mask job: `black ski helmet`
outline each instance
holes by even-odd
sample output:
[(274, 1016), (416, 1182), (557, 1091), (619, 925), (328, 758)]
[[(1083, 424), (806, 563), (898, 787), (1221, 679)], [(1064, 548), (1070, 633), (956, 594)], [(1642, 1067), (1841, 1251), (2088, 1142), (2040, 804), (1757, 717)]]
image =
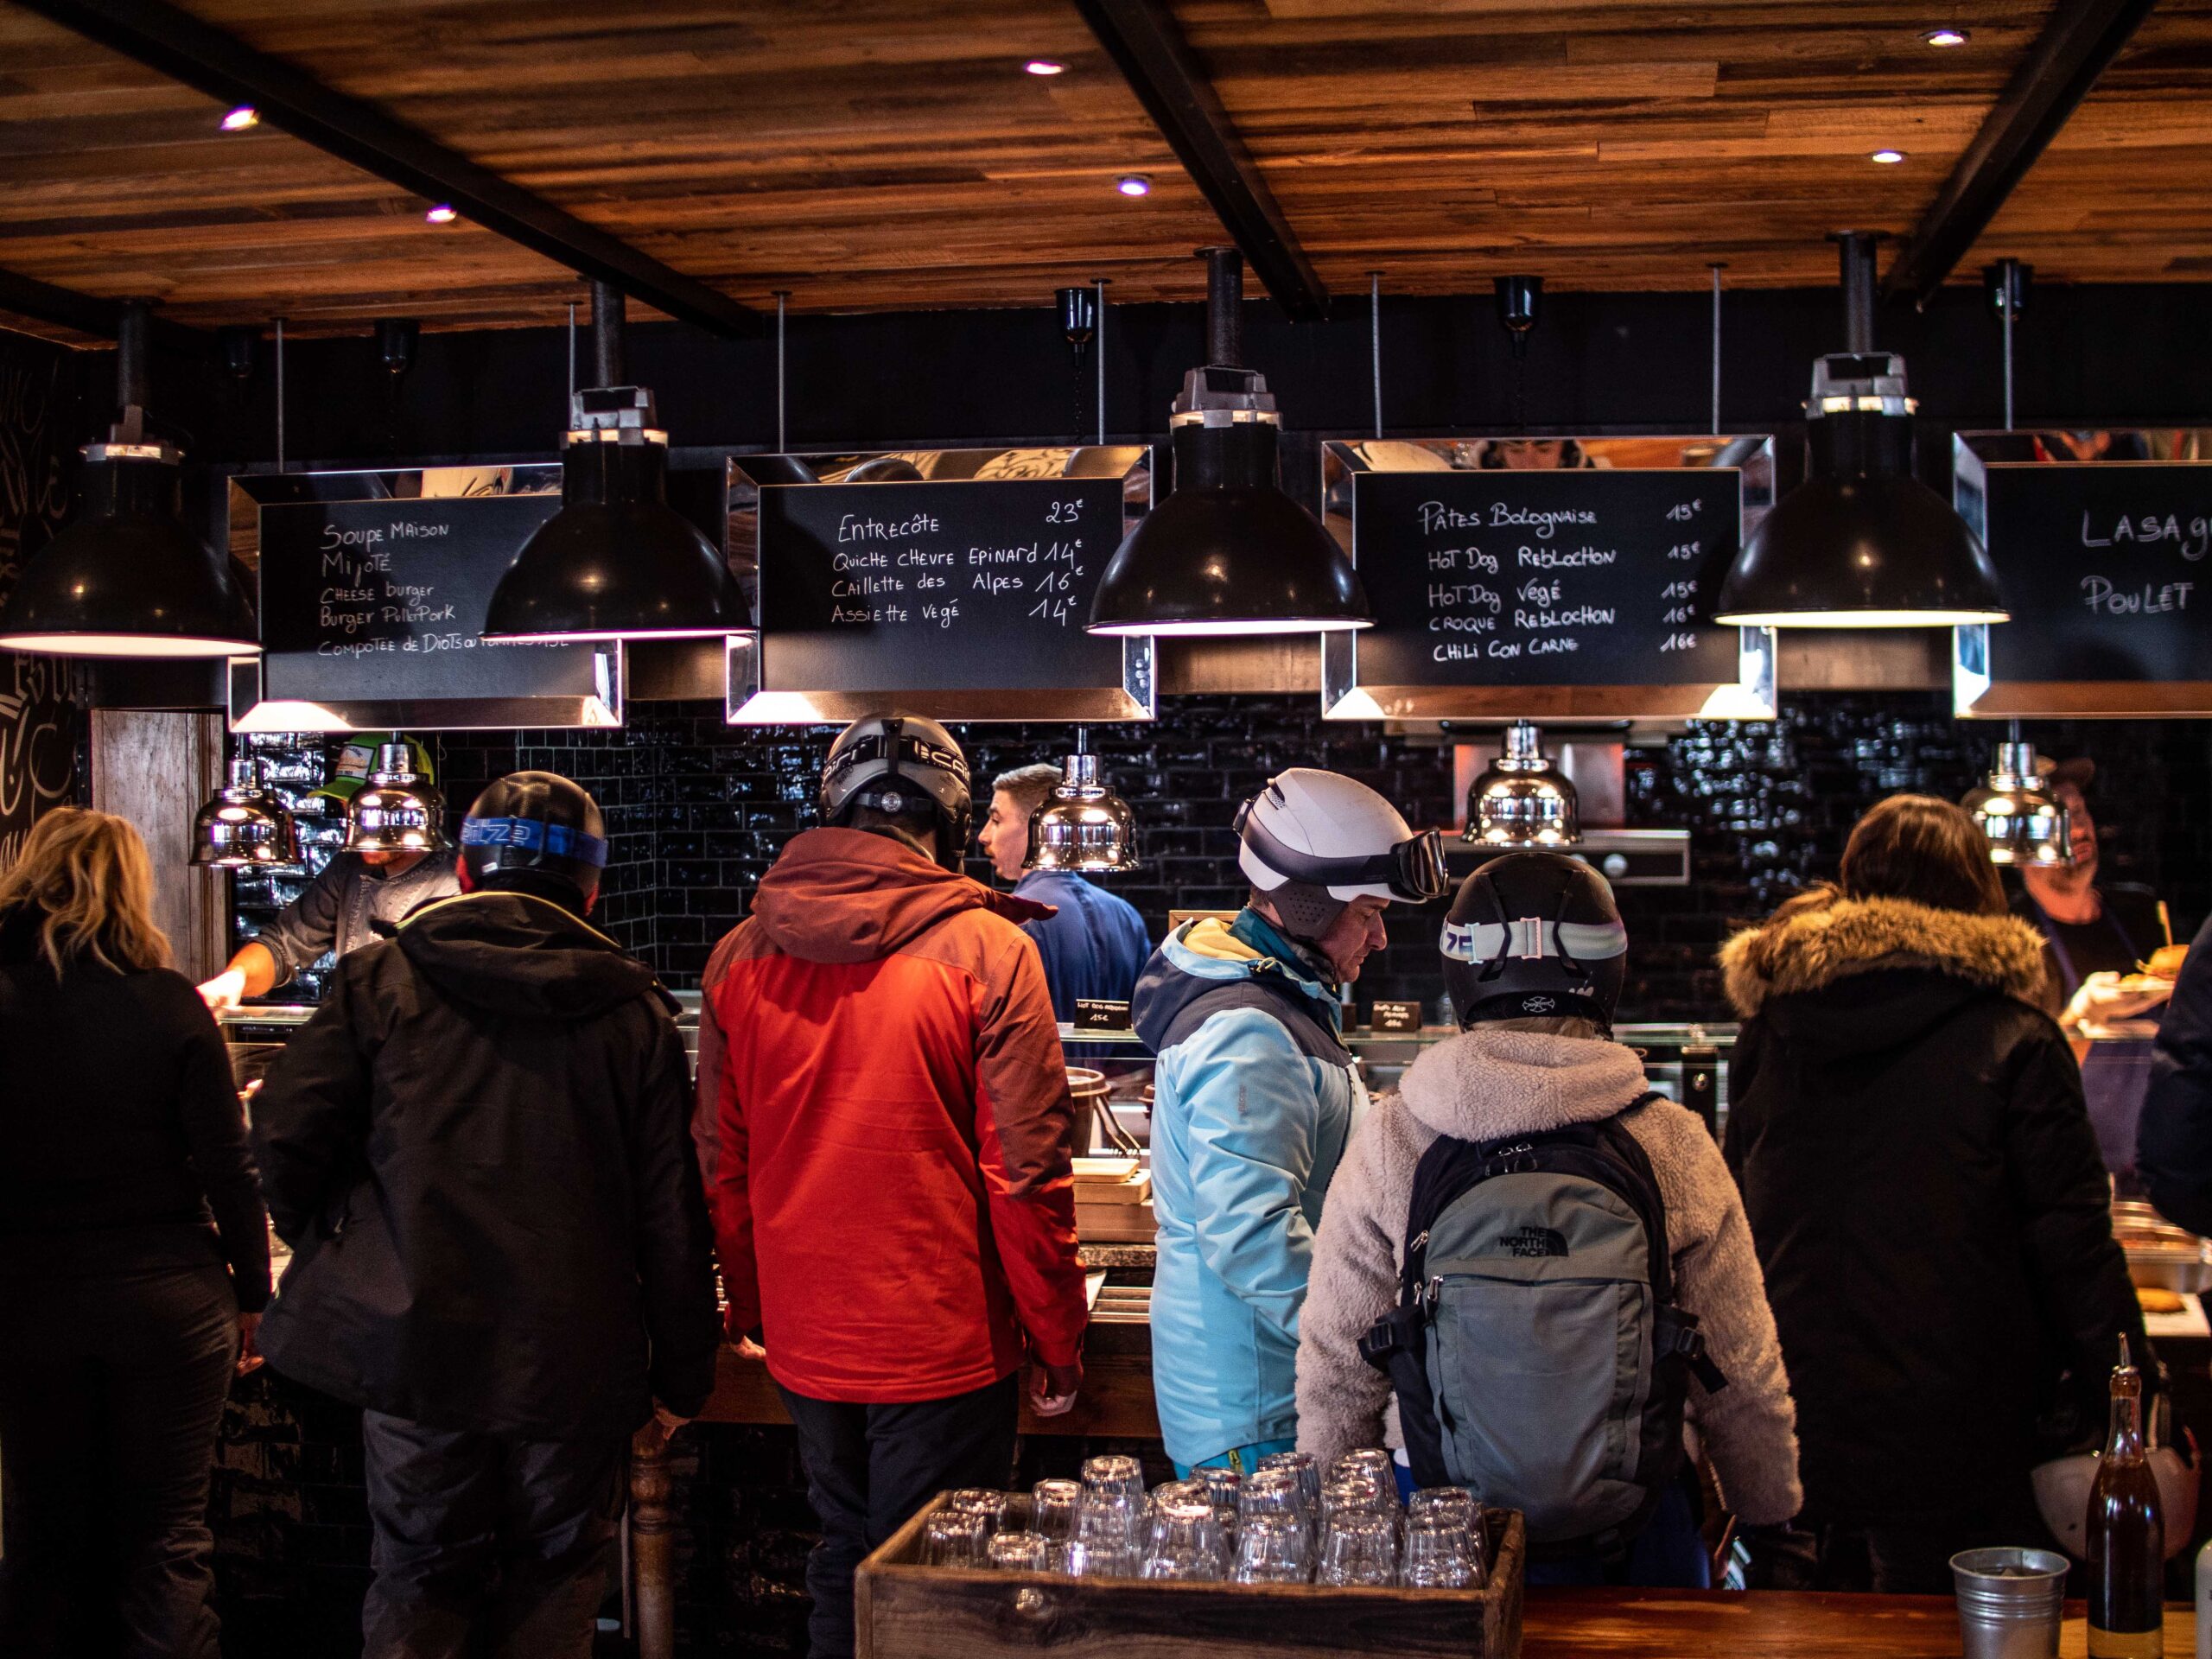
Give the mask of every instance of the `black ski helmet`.
[(1525, 1017), (1581, 1017), (1609, 1030), (1624, 982), (1627, 936), (1610, 887), (1599, 874), (1579, 859), (1553, 851), (1529, 850), (1488, 860), (1462, 883), (1450, 908), (1440, 942), (1447, 988), (1462, 1029), (1479, 1021)]
[(500, 874), (529, 871), (565, 880), (586, 898), (595, 892), (608, 850), (602, 813), (591, 795), (575, 782), (550, 772), (525, 771), (508, 774), (486, 787), (470, 808), (461, 831), (461, 856), (473, 884), (481, 887)]
[(820, 785), (820, 810), (825, 824), (846, 825), (856, 806), (865, 805), (894, 816), (925, 807), (932, 810), (938, 827), (936, 861), (950, 871), (962, 869), (972, 814), (969, 768), (961, 748), (942, 725), (922, 715), (866, 716), (851, 723), (836, 740), (826, 760)]

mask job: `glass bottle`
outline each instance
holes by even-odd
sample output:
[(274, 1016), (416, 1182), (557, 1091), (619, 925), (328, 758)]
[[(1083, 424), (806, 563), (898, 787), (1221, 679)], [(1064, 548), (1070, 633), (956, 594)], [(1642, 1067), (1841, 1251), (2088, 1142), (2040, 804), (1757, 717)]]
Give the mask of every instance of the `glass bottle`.
[(2125, 1335), (2120, 1343), (2120, 1363), (2111, 1375), (2109, 1434), (2091, 1491), (2086, 1534), (2089, 1568), (2088, 1651), (2091, 1659), (2163, 1659), (2163, 1522), (2156, 1480), (2148, 1459), (2144, 1433), (2141, 1375), (2131, 1363)]

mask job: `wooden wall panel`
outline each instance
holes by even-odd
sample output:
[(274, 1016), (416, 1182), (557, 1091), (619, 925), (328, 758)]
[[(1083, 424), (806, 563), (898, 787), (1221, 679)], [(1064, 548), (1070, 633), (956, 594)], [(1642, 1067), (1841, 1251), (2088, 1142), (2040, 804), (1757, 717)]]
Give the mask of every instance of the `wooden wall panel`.
[(226, 874), (190, 865), (191, 834), (196, 812), (223, 778), (224, 728), (219, 715), (143, 710), (95, 710), (92, 717), (92, 791), (94, 808), (129, 818), (146, 842), (154, 868), (156, 920), (170, 939), (178, 969), (197, 982), (219, 971), (227, 957)]

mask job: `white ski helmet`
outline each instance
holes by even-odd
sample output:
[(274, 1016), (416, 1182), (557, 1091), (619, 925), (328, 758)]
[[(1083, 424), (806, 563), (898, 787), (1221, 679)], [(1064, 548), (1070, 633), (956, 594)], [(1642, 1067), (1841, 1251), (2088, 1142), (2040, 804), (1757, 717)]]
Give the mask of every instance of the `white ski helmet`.
[(1263, 791), (1240, 808), (1234, 823), (1241, 840), (1239, 865), (1253, 888), (1268, 899), (1293, 938), (1317, 939), (1351, 900), (1364, 896), (1418, 903), (1440, 896), (1446, 885), (1440, 831), (1414, 832), (1396, 809), (1379, 793), (1351, 779), (1319, 769), (1293, 768), (1276, 775)]

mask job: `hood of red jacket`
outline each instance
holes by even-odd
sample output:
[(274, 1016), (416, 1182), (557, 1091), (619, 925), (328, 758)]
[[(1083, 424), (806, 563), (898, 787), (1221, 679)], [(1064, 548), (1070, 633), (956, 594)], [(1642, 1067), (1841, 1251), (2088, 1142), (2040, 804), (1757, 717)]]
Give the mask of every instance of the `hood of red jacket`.
[(890, 954), (946, 918), (962, 911), (983, 907), (1018, 924), (1053, 916), (1055, 907), (995, 892), (968, 877), (947, 871), (890, 836), (840, 828), (819, 828), (804, 831), (791, 841), (757, 887), (752, 916), (781, 952), (805, 960), (825, 963), (868, 962)]

